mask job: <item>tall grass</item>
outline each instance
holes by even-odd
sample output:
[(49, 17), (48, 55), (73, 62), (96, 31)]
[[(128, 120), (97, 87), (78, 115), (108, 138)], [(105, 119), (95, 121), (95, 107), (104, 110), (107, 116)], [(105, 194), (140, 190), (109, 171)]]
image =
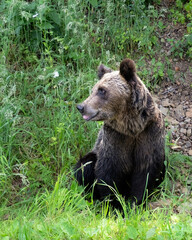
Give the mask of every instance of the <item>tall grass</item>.
[[(150, 35), (154, 28), (150, 24), (150, 17), (157, 13), (153, 8), (145, 9), (144, 0), (138, 0), (133, 3), (128, 1), (64, 1), (31, 1), (14, 0), (6, 1), (2, 0), (0, 4), (0, 22), (1, 26), (0, 35), (0, 72), (1, 103), (0, 118), (0, 141), (2, 174), (1, 197), (12, 204), (30, 192), (29, 196), (44, 188), (53, 188), (56, 177), (59, 173), (71, 168), (77, 159), (92, 147), (96, 136), (98, 127), (96, 123), (85, 124), (80, 118), (75, 109), (75, 104), (88, 95), (96, 77), (96, 66), (102, 61), (114, 67), (121, 53), (121, 58), (125, 55), (130, 55), (136, 49), (145, 51), (153, 45)], [(13, 197), (9, 197), (13, 193)]]
[[(83, 188), (78, 186), (73, 177), (73, 166), (78, 158), (91, 149), (95, 141), (101, 123), (85, 123), (76, 111), (76, 104), (86, 97), (97, 80), (96, 71), (97, 66), (101, 62), (117, 69), (116, 62), (126, 56), (139, 57), (143, 54), (153, 53), (153, 45), (158, 42), (154, 31), (156, 26), (155, 22), (158, 18), (157, 11), (151, 6), (147, 9), (143, 0), (129, 1), (122, 0), (92, 1), (46, 1), (1, 0), (0, 5), (0, 138), (0, 239), (7, 239), (129, 239), (174, 239), (179, 233), (180, 239), (186, 239), (187, 234), (191, 234), (191, 218), (184, 213), (179, 215), (173, 214), (174, 204), (164, 210), (153, 211), (141, 208), (137, 209), (130, 209), (124, 206), (125, 220), (119, 212), (113, 212), (110, 208), (108, 202), (94, 202), (86, 198), (83, 193)], [(178, 197), (171, 192), (170, 179), (174, 181), (177, 179), (170, 168), (163, 186), (165, 191), (160, 193), (161, 198), (173, 198), (173, 203), (178, 204)], [(186, 181), (179, 179), (186, 185)], [(172, 162), (177, 157), (172, 157)]]
[(14, 1), (2, 1), (0, 6), (2, 15), (0, 18), (2, 29), (0, 33), (2, 47), (4, 56), (9, 63), (14, 65), (15, 69), (20, 69), (22, 66), (26, 68), (34, 64), (39, 64), (40, 59), (43, 66), (49, 65), (53, 66), (57, 62), (61, 62), (64, 66), (68, 65), (75, 66), (80, 68), (88, 66), (92, 67), (96, 60), (103, 58), (108, 61), (111, 55), (122, 55), (126, 56), (136, 50), (149, 50), (157, 40), (156, 36), (151, 36), (156, 25), (150, 23), (150, 17), (157, 17), (157, 13), (152, 7), (148, 10), (145, 9), (144, 0), (137, 0), (133, 2), (124, 0), (116, 1), (112, 0), (108, 1), (89, 1), (85, 0), (81, 1), (44, 1), (40, 0), (29, 2), (20, 0)]
[[(3, 182), (2, 187), (3, 194), (7, 192), (11, 193), (10, 189), (12, 185), (15, 185), (12, 190), (17, 192), (20, 188), (25, 187), (26, 191), (41, 189), (45, 187), (52, 187), (54, 183), (55, 177), (63, 169), (68, 169), (80, 155), (85, 154), (85, 151), (93, 145), (94, 137), (96, 134), (96, 124), (85, 125), (77, 113), (75, 105), (80, 97), (77, 95), (83, 94), (84, 90), (80, 93), (82, 76), (76, 76), (75, 81), (71, 75), (67, 79), (58, 71), (61, 77), (54, 81), (53, 70), (50, 74), (50, 70), (44, 72), (40, 75), (33, 71), (33, 76), (29, 73), (16, 72), (4, 78), (13, 83), (9, 86), (7, 82), (4, 85), (4, 93), (2, 90), (2, 102), (0, 114), (1, 120), (1, 133), (0, 137), (1, 151), (1, 162), (3, 171), (2, 178), (8, 180), (10, 188)], [(74, 86), (80, 89), (75, 91)], [(87, 130), (87, 135), (85, 132), (85, 127)], [(88, 135), (91, 131), (91, 136)]]
[[(3, 216), (3, 220), (0, 226), (0, 233), (1, 239), (112, 239), (191, 239), (192, 234), (191, 229), (192, 224), (190, 215), (185, 213), (181, 214), (174, 213), (174, 206), (171, 204), (166, 208), (153, 211), (148, 209), (129, 209), (126, 218), (123, 218), (121, 214), (118, 212), (114, 215), (111, 211), (107, 210), (107, 205), (99, 203), (92, 204), (91, 202), (87, 202), (82, 196), (82, 189), (73, 181), (70, 189), (62, 184), (62, 182), (66, 181), (64, 174), (56, 183), (52, 192), (46, 191), (42, 196), (36, 195), (36, 196), (32, 205), (23, 204), (22, 208), (16, 211), (14, 210)], [(106, 217), (106, 212), (108, 212), (108, 217)]]

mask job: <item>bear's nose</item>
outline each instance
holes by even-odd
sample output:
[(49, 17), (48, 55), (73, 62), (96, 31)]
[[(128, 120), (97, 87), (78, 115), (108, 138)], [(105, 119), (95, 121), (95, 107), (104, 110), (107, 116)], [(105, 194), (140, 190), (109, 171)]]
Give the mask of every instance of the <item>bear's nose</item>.
[(79, 104), (78, 103), (77, 108), (81, 114), (82, 113), (84, 112), (84, 106)]

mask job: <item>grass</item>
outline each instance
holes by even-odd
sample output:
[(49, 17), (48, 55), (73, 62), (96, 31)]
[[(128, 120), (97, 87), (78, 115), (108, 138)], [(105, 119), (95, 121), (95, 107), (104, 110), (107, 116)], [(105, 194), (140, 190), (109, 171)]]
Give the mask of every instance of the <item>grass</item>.
[[(0, 85), (1, 92), (0, 101), (1, 105), (0, 112), (0, 239), (6, 240), (19, 239), (149, 239), (192, 239), (191, 199), (191, 169), (191, 161), (189, 157), (167, 153), (170, 162), (165, 180), (159, 193), (153, 197), (152, 202), (161, 203), (155, 210), (143, 207), (132, 209), (120, 198), (124, 207), (124, 217), (117, 211), (110, 209), (108, 202), (94, 202), (87, 199), (83, 192), (83, 188), (78, 186), (73, 176), (73, 167), (77, 159), (89, 151), (93, 146), (101, 123), (85, 123), (80, 117), (76, 109), (76, 104), (86, 97), (97, 80), (96, 69), (101, 62), (115, 69), (119, 61), (126, 56), (135, 58), (141, 75), (148, 87), (153, 88), (158, 82), (163, 80), (165, 75), (165, 63), (154, 57), (159, 52), (158, 37), (155, 33), (158, 28), (158, 11), (152, 6), (146, 7), (145, 2), (137, 0), (134, 4), (128, 1), (78, 1), (51, 1), (33, 1), (13, 0), (7, 1), (1, 0), (0, 7)], [(146, 59), (152, 60), (153, 71), (146, 71), (147, 64)]]
[[(168, 189), (161, 193), (161, 199), (164, 200), (164, 207), (153, 210), (145, 209), (141, 207), (136, 209), (126, 209), (125, 212), (127, 217), (123, 218), (117, 211), (115, 215), (111, 210), (106, 217), (108, 209), (107, 203), (93, 203), (86, 200), (83, 196), (83, 189), (77, 185), (76, 181), (70, 181), (70, 188), (68, 184), (69, 177), (64, 174), (58, 176), (58, 180), (55, 184), (54, 189), (50, 191), (46, 190), (43, 194), (37, 194), (33, 199), (33, 203), (22, 202), (9, 207), (2, 207), (0, 213), (2, 217), (2, 221), (0, 227), (0, 233), (1, 239), (112, 239), (191, 239), (192, 234), (191, 230), (192, 224), (190, 214), (187, 212), (185, 204), (183, 207), (184, 209), (178, 213), (175, 206), (187, 203), (187, 196), (182, 196), (183, 200), (181, 202), (181, 196), (177, 196), (173, 193), (170, 193)], [(171, 162), (175, 165), (175, 161), (180, 161), (180, 155), (172, 156)], [(171, 181), (166, 178), (164, 185), (166, 185), (166, 181)], [(187, 156), (184, 161), (188, 161)]]

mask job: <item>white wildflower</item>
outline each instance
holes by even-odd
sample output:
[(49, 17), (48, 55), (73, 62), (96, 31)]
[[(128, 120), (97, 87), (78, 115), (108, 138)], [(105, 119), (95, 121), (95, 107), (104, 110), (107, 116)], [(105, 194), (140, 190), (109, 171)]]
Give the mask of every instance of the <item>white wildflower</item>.
[(53, 76), (55, 78), (59, 77), (59, 72), (58, 71), (54, 71)]
[(38, 14), (37, 12), (34, 16), (33, 14), (33, 18), (34, 18), (38, 16)]

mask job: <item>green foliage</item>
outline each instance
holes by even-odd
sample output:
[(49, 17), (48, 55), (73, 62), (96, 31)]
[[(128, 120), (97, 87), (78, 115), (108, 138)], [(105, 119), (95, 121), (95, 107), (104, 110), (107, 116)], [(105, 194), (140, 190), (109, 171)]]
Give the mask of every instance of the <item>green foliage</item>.
[(117, 210), (115, 216), (109, 208), (108, 211), (108, 217), (106, 217), (98, 210), (102, 207), (104, 212), (107, 206), (103, 203), (102, 206), (95, 204), (93, 205), (86, 200), (82, 195), (83, 189), (78, 186), (76, 182), (72, 181), (70, 190), (66, 185), (66, 175), (60, 175), (55, 183), (53, 191), (47, 191), (42, 195), (36, 195), (33, 204), (24, 205), (21, 210), (10, 208), (5, 208), (7, 215), (3, 215), (3, 219), (0, 225), (0, 235), (1, 239), (120, 239), (184, 239), (191, 239), (192, 235), (192, 224), (190, 214), (175, 214), (174, 209), (175, 205), (173, 204), (176, 199), (173, 199), (173, 203), (168, 206), (165, 210), (157, 209), (154, 211), (147, 209), (138, 208), (129, 209), (129, 212), (126, 218), (123, 218)]
[[(163, 79), (172, 75), (168, 59), (161, 56), (156, 57), (158, 41), (156, 30), (165, 28), (163, 22), (158, 20), (163, 16), (154, 7), (149, 5), (152, 1), (138, 0), (134, 1), (124, 0), (117, 0), (102, 1), (98, 0), (58, 1), (39, 0), (35, 1), (13, 0), (1, 0), (0, 5), (0, 106), (0, 238), (5, 240), (12, 239), (178, 239), (191, 239), (191, 220), (190, 215), (182, 214), (173, 214), (175, 205), (179, 204), (178, 198), (171, 191), (170, 183), (179, 181), (186, 186), (192, 172), (182, 168), (184, 175), (180, 175), (179, 166), (183, 164), (190, 166), (189, 159), (182, 156), (170, 156), (166, 147), (170, 162), (165, 181), (162, 185), (163, 189), (159, 194), (162, 199), (173, 198), (173, 203), (169, 208), (152, 210), (141, 207), (131, 209), (126, 201), (117, 194), (118, 198), (122, 204), (125, 218), (117, 211), (110, 210), (109, 201), (95, 202), (85, 196), (82, 187), (78, 186), (73, 177), (73, 167), (79, 157), (83, 155), (93, 147), (98, 131), (102, 123), (84, 123), (76, 109), (76, 104), (86, 97), (89, 93), (96, 80), (96, 67), (101, 61), (116, 70), (116, 63), (125, 56), (138, 59), (137, 63), (140, 70), (139, 74), (145, 82), (148, 87), (152, 88)], [(191, 1), (181, 4), (177, 0), (177, 8), (180, 12), (184, 8), (187, 14), (185, 21), (188, 25), (187, 48), (189, 53), (191, 29)], [(188, 203), (184, 197), (184, 203)]]
[(176, 8), (172, 8), (171, 11), (173, 15), (173, 18), (174, 24), (177, 24), (178, 22), (182, 24), (186, 23), (187, 25), (187, 34), (185, 34), (181, 40), (177, 41), (173, 39), (171, 39), (172, 43), (173, 46), (171, 50), (174, 55), (178, 57), (182, 58), (185, 56), (191, 58), (192, 54), (192, 0), (190, 0), (184, 4), (183, 3), (181, 0), (177, 0), (176, 3)]
[(86, 124), (80, 119), (74, 105), (87, 95), (93, 83), (95, 76), (94, 70), (102, 58), (104, 62), (115, 66), (119, 54), (127, 56), (136, 51), (149, 51), (158, 40), (154, 35), (155, 25), (151, 23), (150, 18), (156, 19), (158, 15), (156, 10), (151, 5), (146, 9), (144, 0), (130, 1), (68, 1), (25, 1), (21, 0), (11, 1), (2, 0), (0, 4), (0, 48), (0, 86), (1, 90), (0, 131), (0, 148), (2, 172), (1, 176), (0, 193), (2, 198), (8, 205), (23, 200), (28, 196), (29, 200), (34, 194), (47, 188), (52, 189), (57, 175), (70, 169), (75, 160), (93, 146), (98, 129), (97, 123)]
[[(94, 77), (91, 73), (86, 83), (80, 72), (75, 81), (73, 76), (64, 77), (62, 71), (64, 70), (58, 66), (56, 70), (48, 68), (44, 71), (39, 73), (39, 70), (33, 73), (33, 78), (30, 73), (16, 72), (10, 75), (8, 71), (2, 70), (1, 86), (2, 92), (1, 98), (0, 125), (0, 132), (1, 130), (0, 141), (2, 174), (0, 176), (2, 180), (0, 186), (0, 193), (4, 200), (9, 199), (9, 197), (14, 191), (14, 197), (11, 198), (11, 202), (18, 201), (18, 196), (22, 199), (21, 190), (24, 196), (35, 193), (39, 189), (52, 188), (55, 179), (54, 175), (60, 172), (70, 168), (71, 164), (81, 155), (84, 154), (87, 148), (91, 148), (94, 142), (97, 131), (94, 123), (87, 125), (80, 119), (75, 107), (75, 103), (78, 102), (82, 94), (88, 93), (89, 86), (93, 85), (89, 80)], [(86, 138), (85, 128), (88, 132), (92, 132), (92, 135)], [(83, 90), (82, 88), (82, 81), (85, 82)], [(14, 185), (13, 192), (11, 186)]]
[[(171, 44), (172, 45), (171, 52), (175, 57), (178, 57), (182, 59), (183, 58), (187, 56), (187, 57), (191, 58), (192, 54), (191, 56), (192, 50), (192, 32), (189, 34), (184, 35), (182, 39), (181, 40), (169, 39), (168, 40)], [(189, 24), (188, 27), (190, 26)]]
[(158, 39), (153, 35), (156, 26), (150, 22), (150, 17), (157, 18), (157, 11), (151, 6), (145, 10), (144, 0), (139, 0), (132, 2), (122, 0), (117, 2), (113, 1), (89, 1), (88, 5), (86, 0), (82, 1), (68, 1), (64, 3), (61, 1), (44, 1), (40, 0), (36, 1), (28, 2), (20, 0), (7, 2), (3, 0), (0, 6), (0, 23), (2, 27), (0, 34), (1, 41), (0, 45), (3, 49), (3, 53), (10, 65), (14, 65), (14, 69), (20, 69), (22, 66), (29, 67), (33, 64), (37, 64), (40, 59), (44, 67), (47, 63), (50, 67), (56, 62), (60, 61), (63, 65), (72, 64), (74, 66), (89, 65), (101, 56), (106, 55), (106, 51), (110, 51), (114, 54), (126, 55), (128, 52), (132, 52), (136, 49), (141, 50), (149, 50)]
[[(173, 80), (173, 71), (171, 68), (169, 59), (167, 57), (163, 57), (163, 59), (160, 57), (157, 59), (155, 56), (148, 59), (144, 59), (142, 56), (138, 61), (139, 69), (138, 73), (141, 78), (149, 89), (153, 90), (156, 86), (167, 78), (171, 80)], [(156, 54), (154, 53), (150, 54), (152, 55), (152, 56)]]

